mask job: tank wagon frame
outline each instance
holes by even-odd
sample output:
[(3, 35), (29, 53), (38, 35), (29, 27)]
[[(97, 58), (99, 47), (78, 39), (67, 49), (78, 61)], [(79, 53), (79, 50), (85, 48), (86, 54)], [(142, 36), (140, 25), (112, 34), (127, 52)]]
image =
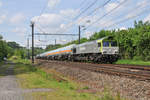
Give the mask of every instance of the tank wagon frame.
[(41, 59), (54, 60), (60, 60), (79, 61), (89, 61), (101, 63), (112, 63), (117, 61), (119, 56), (119, 48), (117, 43), (114, 39), (113, 37), (109, 36), (110, 37), (106, 37), (96, 40), (92, 41), (77, 45), (75, 44), (54, 50), (43, 53), (36, 56), (37, 59)]

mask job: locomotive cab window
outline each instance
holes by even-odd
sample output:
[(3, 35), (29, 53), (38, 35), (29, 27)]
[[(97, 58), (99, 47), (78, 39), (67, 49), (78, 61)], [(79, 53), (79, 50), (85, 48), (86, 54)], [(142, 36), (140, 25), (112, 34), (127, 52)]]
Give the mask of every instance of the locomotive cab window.
[(108, 41), (104, 41), (103, 44), (104, 47), (109, 47), (109, 42)]
[(101, 47), (101, 43), (98, 43), (98, 47)]
[(116, 47), (117, 46), (117, 42), (116, 41), (112, 41), (111, 44), (112, 47)]

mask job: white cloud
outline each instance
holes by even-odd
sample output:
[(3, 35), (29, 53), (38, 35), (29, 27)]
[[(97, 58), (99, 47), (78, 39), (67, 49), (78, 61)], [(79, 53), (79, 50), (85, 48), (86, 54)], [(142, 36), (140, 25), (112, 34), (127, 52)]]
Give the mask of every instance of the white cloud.
[(36, 46), (37, 45), (41, 45), (42, 43), (40, 40), (36, 39), (34, 41)]
[(61, 24), (60, 27), (61, 28), (65, 28), (65, 24)]
[(60, 0), (49, 0), (48, 3), (48, 7), (50, 8), (54, 8), (56, 6), (60, 3)]
[(106, 17), (101, 20), (98, 20), (100, 17), (96, 15), (94, 16), (86, 16), (86, 18), (85, 18), (82, 20), (81, 21), (82, 18), (78, 20), (77, 24), (79, 25), (83, 25), (89, 28), (97, 28), (98, 30), (98, 31), (102, 28), (112, 25), (114, 22), (114, 20), (110, 20), (112, 19), (110, 17)]
[(95, 33), (93, 32), (87, 31), (89, 32), (86, 32), (84, 33), (86, 38), (88, 39)]
[(101, 21), (98, 25), (99, 27), (104, 28), (108, 28), (112, 26), (115, 22), (114, 20), (109, 19), (105, 18), (105, 19)]
[(106, 5), (105, 8), (107, 12), (111, 11), (113, 9), (118, 6), (118, 3), (110, 3)]
[(14, 24), (19, 24), (23, 22), (24, 20), (25, 22), (25, 16), (23, 14), (19, 13), (13, 16), (12, 17), (10, 20), (11, 23)]
[(32, 20), (41, 24), (45, 26), (49, 26), (48, 25), (52, 27), (54, 27), (58, 25), (63, 19), (60, 15), (56, 14), (50, 14), (46, 13), (48, 14), (43, 14), (40, 16), (34, 17)]
[(0, 6), (1, 8), (3, 4), (0, 0)]
[(27, 29), (26, 28), (22, 28), (17, 27), (11, 31), (15, 33), (16, 33), (20, 36), (24, 36), (27, 31)]
[(125, 27), (121, 27), (119, 28), (115, 28), (115, 31), (127, 30), (127, 28)]
[(68, 42), (69, 42), (69, 41), (65, 39), (60, 38), (56, 40), (56, 43), (59, 44), (64, 44)]
[(150, 14), (146, 17), (145, 17), (143, 21), (146, 22), (146, 21), (150, 21)]
[(150, 6), (149, 1), (147, 0), (142, 0), (144, 1), (137, 2), (137, 3), (134, 9), (137, 9), (133, 11), (134, 10), (129, 11), (129, 13), (124, 17), (126, 18), (130, 18), (138, 15), (147, 9), (147, 6)]
[(64, 20), (63, 17), (62, 17), (58, 14), (54, 14), (44, 13), (46, 14), (42, 14), (41, 16), (36, 16), (32, 18), (32, 22), (33, 20), (38, 27), (43, 26), (41, 27), (45, 29), (44, 30), (51, 32), (55, 32), (60, 28), (60, 24), (62, 28), (62, 24)]
[(127, 30), (127, 28), (126, 27), (122, 27), (118, 30)]
[(149, 4), (149, 0), (142, 0), (142, 1), (137, 3), (136, 5), (139, 6), (144, 7), (148, 5)]
[[(135, 1), (133, 0), (117, 0), (119, 1), (115, 1), (106, 5), (104, 8), (105, 9), (105, 13), (107, 13), (111, 11), (111, 13), (110, 13), (106, 16), (111, 16), (112, 18), (117, 16), (122, 15), (129, 11), (130, 11), (131, 7), (132, 9), (135, 3)], [(115, 8), (117, 9), (114, 9)]]
[(94, 24), (92, 23), (97, 23), (97, 21), (99, 17), (100, 16), (95, 15), (93, 16), (89, 16), (81, 17), (76, 21), (76, 25), (82, 25), (87, 27), (88, 26), (91, 24), (93, 25), (90, 26), (95, 27), (100, 27), (96, 24)]
[(37, 26), (40, 27), (42, 26), (42, 29), (47, 32), (51, 32), (53, 33), (58, 32), (62, 32), (62, 30), (64, 30), (72, 25), (72, 23), (69, 23), (74, 15), (76, 15), (78, 10), (70, 9), (66, 9), (68, 10), (62, 10), (58, 13), (45, 13), (40, 16), (36, 16), (31, 19), (33, 21), (34, 21)]
[(76, 17), (79, 12), (79, 10), (69, 9), (65, 9), (67, 10), (60, 10), (60, 14), (65, 17), (68, 18), (72, 19), (73, 17), (74, 19), (75, 15)]
[(2, 24), (6, 18), (6, 15), (1, 15), (0, 18), (0, 24)]

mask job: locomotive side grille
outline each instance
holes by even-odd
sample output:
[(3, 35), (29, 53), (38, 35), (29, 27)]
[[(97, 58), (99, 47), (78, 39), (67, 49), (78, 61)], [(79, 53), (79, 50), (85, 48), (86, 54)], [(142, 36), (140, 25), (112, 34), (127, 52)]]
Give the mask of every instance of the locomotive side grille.
[(118, 54), (119, 52), (119, 48), (117, 47), (103, 47), (103, 51), (102, 49), (103, 53), (104, 54)]

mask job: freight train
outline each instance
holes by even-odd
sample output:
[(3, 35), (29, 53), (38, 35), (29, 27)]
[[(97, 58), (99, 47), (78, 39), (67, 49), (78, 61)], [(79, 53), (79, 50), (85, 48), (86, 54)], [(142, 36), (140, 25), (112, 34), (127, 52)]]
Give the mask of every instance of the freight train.
[(39, 59), (55, 60), (68, 61), (79, 61), (83, 62), (85, 61), (101, 63), (112, 63), (117, 61), (119, 57), (119, 48), (117, 42), (112, 36), (108, 36), (108, 37), (101, 38), (97, 40), (92, 41), (83, 43), (84, 44), (73, 44), (65, 47), (50, 51), (37, 55), (36, 58)]

